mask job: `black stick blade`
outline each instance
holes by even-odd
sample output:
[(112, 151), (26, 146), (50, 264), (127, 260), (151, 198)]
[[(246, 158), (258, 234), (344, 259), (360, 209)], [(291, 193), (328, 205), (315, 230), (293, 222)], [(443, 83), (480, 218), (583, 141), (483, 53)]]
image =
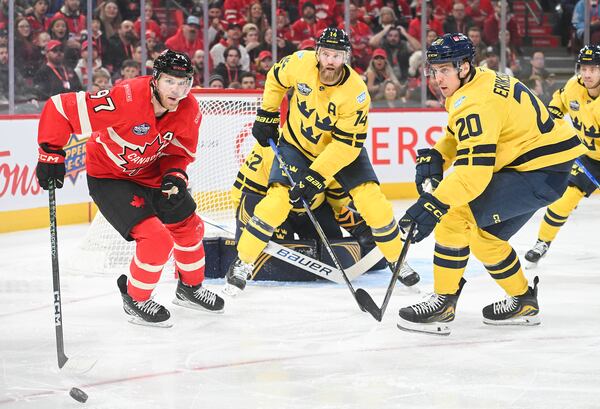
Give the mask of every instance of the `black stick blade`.
[(362, 288), (358, 288), (356, 291), (356, 299), (362, 308), (371, 314), (376, 320), (380, 322), (382, 318), (381, 310), (379, 308), (375, 303), (371, 296)]

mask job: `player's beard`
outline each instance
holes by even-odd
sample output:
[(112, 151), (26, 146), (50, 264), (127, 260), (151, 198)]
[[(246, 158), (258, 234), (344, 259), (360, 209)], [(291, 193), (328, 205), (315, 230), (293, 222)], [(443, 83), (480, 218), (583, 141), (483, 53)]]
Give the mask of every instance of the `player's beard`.
[(342, 65), (336, 69), (333, 69), (321, 66), (319, 69), (319, 73), (321, 82), (327, 85), (331, 85), (335, 83), (340, 79), (343, 68), (343, 65)]

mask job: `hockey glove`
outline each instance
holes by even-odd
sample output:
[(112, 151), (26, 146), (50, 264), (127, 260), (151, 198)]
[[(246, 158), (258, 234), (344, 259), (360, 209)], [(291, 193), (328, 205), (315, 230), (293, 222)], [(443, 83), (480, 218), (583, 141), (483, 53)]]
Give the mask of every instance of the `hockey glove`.
[(424, 183), (429, 179), (431, 183), (432, 190), (435, 190), (443, 178), (443, 165), (444, 161), (441, 154), (436, 149), (419, 149), (417, 152), (415, 181), (417, 189), (420, 195), (424, 193)]
[(325, 179), (317, 172), (309, 168), (299, 173), (299, 178), (297, 183), (289, 190), (290, 201), (294, 203), (298, 202), (303, 197), (308, 204), (310, 204), (316, 195), (324, 191), (325, 187)]
[(164, 200), (168, 207), (176, 207), (185, 197), (187, 192), (188, 178), (187, 174), (181, 169), (172, 168), (166, 171), (162, 179), (161, 188)]
[(62, 149), (55, 150), (48, 147), (45, 143), (40, 145), (38, 152), (38, 163), (36, 169), (36, 174), (40, 187), (45, 190), (49, 190), (49, 182), (54, 179), (54, 186), (59, 189), (62, 188), (66, 171), (64, 162), (66, 154), (64, 150)]
[(259, 108), (252, 128), (252, 134), (262, 147), (269, 147), (269, 139), (270, 139), (277, 143), (279, 136), (279, 130), (280, 116), (279, 112), (270, 112)]
[(443, 203), (429, 193), (423, 193), (416, 203), (409, 208), (399, 222), (399, 226), (403, 232), (407, 231), (412, 222), (416, 223), (415, 232), (411, 240), (413, 242), (419, 242), (430, 235), (441, 218), (447, 213), (449, 206)]

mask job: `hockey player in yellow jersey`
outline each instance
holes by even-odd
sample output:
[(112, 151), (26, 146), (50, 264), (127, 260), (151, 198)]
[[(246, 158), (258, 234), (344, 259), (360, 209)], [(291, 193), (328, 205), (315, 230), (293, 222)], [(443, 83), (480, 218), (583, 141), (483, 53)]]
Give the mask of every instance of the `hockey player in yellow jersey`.
[[(416, 182), (421, 195), (401, 219), (400, 225), (403, 230), (415, 222), (417, 231), (412, 240), (418, 242), (435, 230), (434, 269), (434, 293), (425, 301), (400, 309), (398, 327), (405, 330), (446, 335), (450, 333), (449, 323), (453, 321), (458, 298), (465, 282), (463, 275), (471, 251), (482, 262), (491, 276), (507, 293), (506, 298), (483, 308), (484, 323), (494, 325), (538, 325), (537, 276), (530, 288), (516, 253), (508, 241), (536, 211), (560, 197), (566, 188), (570, 169), (574, 160), (586, 150), (572, 128), (563, 120), (554, 120), (540, 100), (518, 80), (490, 70), (473, 66), (474, 46), (465, 35), (452, 33), (436, 39), (427, 50), (428, 72), (446, 98), (445, 106), (448, 112), (448, 123), (445, 135), (430, 149), (420, 150), (417, 157)], [(435, 189), (432, 193), (422, 191), (424, 182), (430, 182)], [(442, 173), (452, 165), (454, 170), (445, 177)]]
[[(596, 179), (600, 179), (600, 97), (600, 45), (589, 45), (581, 48), (577, 61), (577, 74), (568, 81), (564, 87), (555, 92), (548, 108), (552, 115), (556, 118), (562, 118), (567, 113), (583, 142), (590, 150), (578, 159)], [(562, 197), (548, 207), (539, 230), (537, 241), (533, 248), (526, 253), (525, 258), (529, 263), (528, 267), (533, 268), (546, 253), (561, 227), (566, 223), (568, 217), (583, 197), (589, 197), (596, 189), (596, 185), (589, 179), (578, 165), (574, 164), (572, 169), (568, 187)]]
[[(346, 243), (349, 239), (344, 239), (340, 228), (345, 229), (358, 243), (363, 256), (375, 247), (372, 233), (362, 217), (353, 209), (354, 205), (350, 197), (334, 179), (325, 191), (316, 195), (311, 204), (311, 210), (330, 241), (336, 240), (342, 240)], [(269, 174), (275, 157), (272, 147), (263, 147), (257, 142), (247, 156), (238, 173), (231, 191), (231, 196), (236, 212), (236, 241), (254, 214), (255, 207), (264, 197), (268, 189)], [(274, 231), (273, 238), (280, 240), (295, 240), (295, 234), (300, 240), (321, 242), (319, 236), (301, 204), (295, 203), (287, 219)], [(406, 286), (411, 286), (417, 283), (420, 279), (419, 275), (412, 269), (408, 263), (404, 261), (397, 279)], [(385, 268), (385, 263), (378, 263), (373, 267), (378, 269)], [(239, 287), (245, 287), (241, 281)], [(255, 266), (254, 274), (258, 273)]]
[[(299, 51), (283, 59), (272, 67), (267, 76), (262, 106), (257, 115), (252, 131), (253, 135), (262, 146), (269, 146), (269, 140), (278, 141), (278, 147), (291, 171), (295, 184), (293, 188), (275, 160), (271, 170), (267, 195), (257, 206), (237, 244), (238, 256), (227, 273), (228, 289), (249, 275), (255, 261), (265, 247), (275, 228), (285, 221), (293, 204), (302, 198), (309, 203), (335, 179), (352, 197), (356, 208), (371, 228), (374, 240), (389, 263), (397, 262), (402, 246), (398, 226), (394, 218), (391, 204), (382, 193), (376, 176), (363, 145), (367, 136), (370, 99), (366, 85), (360, 77), (347, 63), (351, 44), (345, 31), (335, 28), (326, 28), (318, 40), (316, 51)], [(279, 107), (286, 92), (293, 87), (294, 91), (286, 121), (279, 136)]]

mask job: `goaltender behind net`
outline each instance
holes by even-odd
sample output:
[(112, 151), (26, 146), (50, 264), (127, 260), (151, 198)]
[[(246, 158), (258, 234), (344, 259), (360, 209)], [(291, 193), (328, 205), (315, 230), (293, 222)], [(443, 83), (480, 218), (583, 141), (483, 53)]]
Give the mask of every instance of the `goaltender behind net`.
[(135, 240), (136, 250), (130, 265), (130, 277), (123, 275), (118, 279), (124, 309), (132, 323), (168, 327), (169, 311), (152, 299), (151, 295), (172, 252), (179, 278), (174, 303), (183, 306), (213, 312), (223, 312), (224, 300), (203, 286), (205, 258), (203, 244), (204, 224), (195, 212), (196, 204), (187, 190), (188, 179), (185, 170), (195, 157), (201, 116), (196, 99), (190, 93), (194, 68), (186, 54), (166, 50), (156, 58), (152, 76), (144, 76), (122, 82), (108, 91), (103, 90), (95, 94), (76, 92), (55, 95), (48, 100), (41, 115), (38, 132), (39, 152), (36, 174), (42, 188), (48, 189), (51, 180), (59, 189), (63, 184), (65, 170), (63, 149), (72, 133), (90, 135), (87, 145), (86, 169), (90, 194), (107, 221), (128, 241)]
[[(562, 119), (554, 119), (536, 96), (517, 79), (487, 69), (473, 67), (474, 46), (464, 34), (450, 33), (436, 39), (427, 50), (427, 71), (447, 98), (445, 103), (448, 114), (448, 126), (445, 134), (432, 149), (420, 150), (417, 157), (416, 182), (421, 195), (417, 202), (409, 208), (400, 221), (402, 227), (416, 222), (418, 232), (413, 239), (418, 242), (428, 236), (435, 229), (434, 272), (434, 294), (425, 301), (400, 309), (398, 328), (408, 330), (448, 335), (450, 331), (448, 323), (454, 320), (457, 301), (465, 282), (463, 275), (471, 251), (484, 265), (490, 275), (506, 292), (506, 298), (483, 308), (484, 323), (495, 325), (539, 325), (537, 294), (537, 276), (533, 287), (529, 287), (516, 253), (508, 241), (531, 217), (536, 211), (557, 199), (566, 190), (570, 170), (575, 158), (587, 150), (571, 127)], [(421, 185), (428, 178), (436, 190), (432, 193), (423, 192)], [(443, 172), (452, 165), (455, 170), (443, 179)]]
[[(335, 180), (323, 192), (316, 195), (311, 205), (311, 209), (326, 235), (337, 250), (336, 240), (340, 240), (344, 244), (348, 244), (348, 239), (344, 239), (340, 228), (345, 229), (356, 241), (360, 247), (360, 253), (363, 257), (376, 246), (370, 229), (366, 224), (363, 218), (353, 209), (354, 205), (349, 196)], [(230, 194), (236, 210), (236, 241), (240, 237), (246, 225), (254, 214), (254, 208), (266, 195), (270, 171), (275, 157), (273, 150), (269, 147), (264, 147), (256, 143), (239, 170)], [(296, 202), (293, 206), (288, 218), (274, 231), (273, 239), (277, 240), (296, 241), (294, 234), (308, 245), (315, 241), (318, 249), (322, 244), (314, 226), (300, 203)], [(406, 262), (403, 264), (398, 280), (407, 286), (412, 286), (420, 280), (418, 275)], [(228, 295), (233, 296), (245, 288), (246, 280), (237, 280), (234, 286), (227, 284), (223, 291)], [(255, 265), (252, 277), (258, 276), (262, 270), (269, 267), (270, 258), (266, 263)], [(385, 268), (385, 262), (376, 264), (372, 269), (380, 269)], [(336, 251), (339, 257), (343, 257), (348, 254), (344, 251)], [(230, 282), (236, 279), (229, 277)], [(292, 264), (289, 268), (296, 268)]]
[[(363, 144), (367, 136), (367, 127), (370, 99), (365, 83), (347, 63), (351, 46), (348, 37), (342, 29), (326, 28), (318, 40), (316, 51), (299, 51), (283, 59), (269, 71), (265, 85), (262, 108), (258, 110), (252, 133), (262, 146), (269, 147), (269, 140), (278, 141), (278, 147), (291, 172), (296, 183), (293, 188), (277, 162), (273, 162), (269, 179), (269, 188), (264, 198), (256, 205), (253, 215), (247, 223), (237, 245), (238, 257), (231, 265), (227, 273), (228, 284), (235, 286), (236, 282), (244, 282), (253, 269), (253, 264), (265, 247), (276, 229), (287, 219), (294, 203), (303, 198), (308, 204), (335, 179), (352, 198), (357, 210), (371, 229), (374, 240), (390, 265), (397, 261), (402, 248), (399, 229), (393, 214), (392, 205), (383, 195)], [(287, 120), (279, 135), (279, 107), (286, 92), (293, 87), (294, 94), (290, 102)]]

